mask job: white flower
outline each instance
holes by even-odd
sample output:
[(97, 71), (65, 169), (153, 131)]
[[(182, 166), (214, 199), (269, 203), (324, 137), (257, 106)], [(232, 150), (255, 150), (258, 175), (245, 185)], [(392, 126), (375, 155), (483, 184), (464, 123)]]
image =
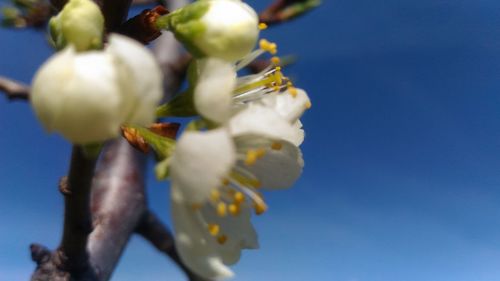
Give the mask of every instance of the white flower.
[(239, 0), (207, 0), (205, 1), (197, 1), (171, 13), (159, 19), (157, 25), (161, 28), (165, 28), (173, 32), (176, 36), (194, 56), (199, 58), (208, 56), (231, 61), (235, 61), (240, 59), (252, 51), (257, 41), (259, 33), (258, 21), (258, 17), (256, 13), (251, 7)]
[(47, 131), (56, 131), (72, 142), (78, 144), (84, 144), (103, 141), (118, 135), (120, 125), (124, 123), (131, 123), (139, 125), (146, 125), (154, 120), (155, 109), (162, 96), (162, 79), (160, 69), (147, 49), (131, 39), (118, 35), (111, 35), (108, 48), (103, 51), (91, 51), (77, 54), (71, 46), (56, 54), (43, 64), (34, 77), (31, 100), (35, 113)]
[(97, 4), (90, 0), (70, 0), (58, 15), (51, 18), (49, 22), (49, 28), (52, 39), (58, 48), (62, 48), (69, 44), (73, 45), (77, 51), (83, 51), (101, 46), (104, 27), (104, 18)]
[(195, 83), (193, 99), (195, 108), (198, 113), (204, 117), (220, 124), (229, 119), (231, 115), (247, 107), (249, 104), (256, 103), (272, 108), (291, 123), (296, 123), (306, 109), (311, 108), (311, 103), (307, 94), (304, 90), (293, 87), (290, 81), (281, 73), (281, 67), (274, 65), (270, 66), (260, 73), (236, 78), (236, 69), (240, 66), (236, 66), (231, 63), (215, 58), (207, 58), (196, 61), (197, 79)]
[(250, 213), (252, 209), (259, 215), (268, 209), (259, 190), (267, 188), (274, 189), (286, 188), (292, 185), (301, 174), (303, 163), (301, 152), (296, 143), (301, 142), (299, 129), (282, 117), (273, 109), (259, 105), (252, 105), (229, 120), (227, 126), (205, 132), (193, 131), (185, 132), (179, 140), (171, 160), (172, 204), (176, 237), (176, 245), (182, 259), (193, 271), (207, 278), (228, 278), (233, 274), (227, 266), (238, 261), (241, 249), (258, 247), (256, 234), (250, 222)]

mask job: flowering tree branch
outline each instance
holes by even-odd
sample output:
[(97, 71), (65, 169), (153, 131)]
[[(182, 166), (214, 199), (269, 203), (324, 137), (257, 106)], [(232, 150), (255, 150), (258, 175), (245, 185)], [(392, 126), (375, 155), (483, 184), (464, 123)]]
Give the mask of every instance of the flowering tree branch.
[(9, 100), (26, 100), (30, 97), (29, 96), (30, 87), (20, 82), (9, 79), (5, 77), (0, 76), (0, 91), (4, 92), (6, 96)]

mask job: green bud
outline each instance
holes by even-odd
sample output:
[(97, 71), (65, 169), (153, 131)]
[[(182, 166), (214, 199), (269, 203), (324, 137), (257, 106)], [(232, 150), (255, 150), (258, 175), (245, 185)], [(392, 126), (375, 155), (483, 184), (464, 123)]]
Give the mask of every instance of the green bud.
[(68, 45), (73, 45), (78, 52), (94, 49), (101, 49), (104, 26), (104, 18), (98, 6), (92, 0), (70, 0), (58, 15), (51, 18), (49, 22), (49, 30), (53, 43), (57, 49), (61, 49)]

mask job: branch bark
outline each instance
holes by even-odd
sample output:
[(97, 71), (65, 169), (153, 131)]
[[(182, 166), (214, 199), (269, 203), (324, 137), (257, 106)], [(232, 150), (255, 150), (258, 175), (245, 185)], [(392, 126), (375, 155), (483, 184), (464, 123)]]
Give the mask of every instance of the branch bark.
[(146, 208), (144, 173), (144, 169), (146, 161), (146, 156), (136, 151), (123, 138), (113, 142), (107, 147), (94, 179), (91, 209), (93, 213), (94, 230), (89, 238), (88, 247), (91, 264), (95, 266), (99, 281), (109, 280), (129, 239)]
[(29, 94), (30, 88), (29, 86), (17, 81), (1, 76), (0, 77), (0, 91), (4, 92), (6, 96), (9, 100), (28, 100), (29, 98)]
[(86, 248), (88, 237), (92, 230), (90, 204), (90, 198), (92, 179), (96, 163), (96, 159), (87, 157), (84, 153), (82, 148), (74, 145), (73, 149), (68, 177), (61, 180), (60, 189), (65, 196), (64, 225), (63, 233), (61, 242), (57, 250), (52, 253), (42, 246), (35, 244), (30, 246), (32, 258), (37, 264), (37, 268), (32, 276), (31, 280), (42, 281), (95, 280), (96, 274), (89, 262), (87, 249)]

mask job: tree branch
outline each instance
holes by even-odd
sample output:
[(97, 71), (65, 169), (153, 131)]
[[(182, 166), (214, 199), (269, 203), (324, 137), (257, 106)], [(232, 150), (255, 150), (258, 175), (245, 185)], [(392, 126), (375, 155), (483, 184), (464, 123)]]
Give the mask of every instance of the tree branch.
[(60, 186), (60, 190), (64, 191), (64, 228), (61, 242), (57, 250), (52, 253), (42, 246), (34, 244), (30, 246), (32, 258), (37, 264), (37, 268), (32, 276), (32, 280), (40, 281), (45, 280), (55, 281), (78, 280), (95, 280), (95, 273), (89, 262), (89, 258), (86, 247), (89, 235), (92, 230), (90, 204), (90, 197), (92, 180), (96, 159), (87, 157), (84, 153), (82, 148), (74, 145), (72, 153), (68, 177), (61, 180)]
[(88, 247), (91, 263), (95, 266), (98, 276), (97, 280), (108, 281), (129, 239), (146, 207), (143, 172), (146, 161), (146, 156), (138, 152), (123, 139), (115, 141), (108, 146), (100, 164), (94, 180), (92, 196), (92, 209), (94, 221), (94, 230), (89, 239)]
[(0, 76), (0, 91), (4, 92), (6, 96), (9, 100), (27, 100), (29, 99), (29, 95), (30, 87), (26, 85), (23, 83), (16, 81), (10, 79), (2, 76)]
[(197, 275), (184, 265), (178, 254), (174, 244), (174, 237), (164, 224), (159, 219), (155, 214), (150, 211), (146, 211), (143, 215), (135, 231), (138, 234), (148, 241), (159, 251), (167, 255), (182, 269), (189, 279), (191, 281), (207, 281), (210, 279), (206, 279)]

